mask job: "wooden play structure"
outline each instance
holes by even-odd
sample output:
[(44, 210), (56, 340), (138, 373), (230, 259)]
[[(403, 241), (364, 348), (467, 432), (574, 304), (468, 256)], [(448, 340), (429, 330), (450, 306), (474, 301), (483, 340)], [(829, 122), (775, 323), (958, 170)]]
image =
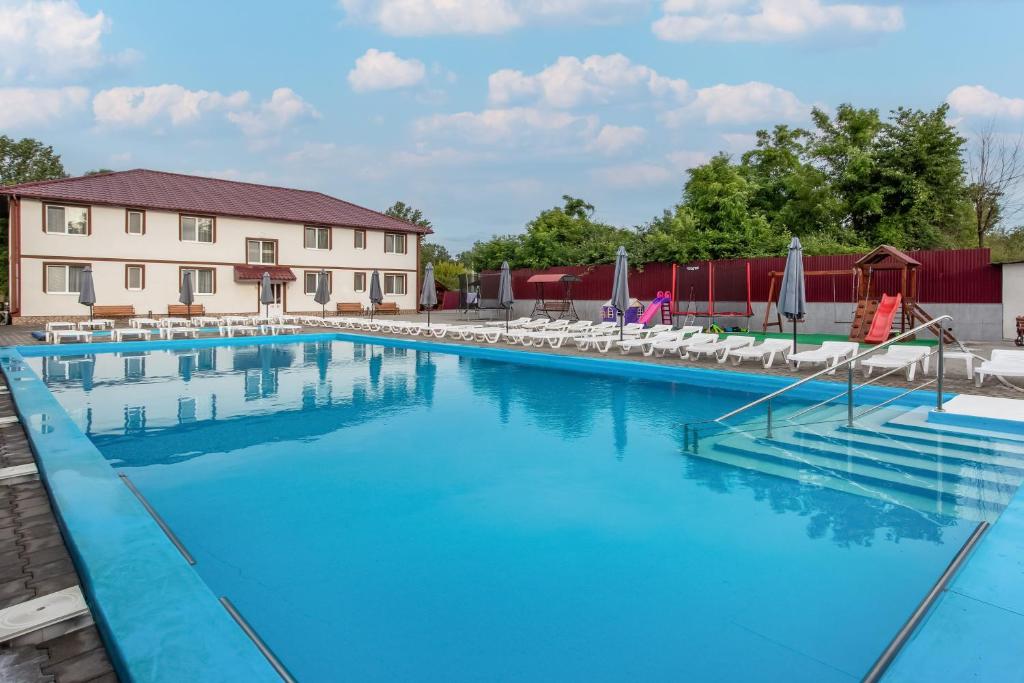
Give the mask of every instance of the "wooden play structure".
[[(898, 295), (898, 310), (885, 312), (891, 316), (894, 325), (898, 319), (898, 331), (901, 333), (914, 326), (926, 323), (934, 318), (918, 304), (918, 272), (922, 264), (905, 253), (889, 245), (881, 245), (855, 262), (857, 294), (857, 305), (849, 337), (851, 341), (865, 342), (883, 297), (888, 295), (888, 302)], [(942, 334), (946, 342), (957, 342), (950, 330), (940, 329), (931, 330), (937, 335)]]

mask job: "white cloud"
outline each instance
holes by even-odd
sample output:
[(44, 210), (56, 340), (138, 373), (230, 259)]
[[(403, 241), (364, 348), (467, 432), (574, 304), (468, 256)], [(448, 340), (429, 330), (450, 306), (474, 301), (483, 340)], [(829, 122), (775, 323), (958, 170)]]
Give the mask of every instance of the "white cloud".
[(19, 79), (26, 80), (65, 76), (98, 67), (107, 62), (123, 61), (134, 56), (134, 51), (127, 51), (119, 55), (108, 55), (103, 52), (102, 35), (110, 30), (111, 23), (102, 11), (89, 16), (72, 0), (0, 0), (0, 76), (7, 80)]
[(735, 132), (731, 133), (722, 133), (720, 136), (725, 143), (726, 147), (725, 151), (732, 152), (744, 152), (754, 148), (757, 142), (757, 136), (752, 133)]
[(664, 77), (646, 65), (636, 64), (622, 54), (592, 55), (582, 60), (571, 56), (560, 56), (554, 64), (531, 76), (517, 70), (506, 69), (493, 73), (489, 78), (489, 97), (492, 104), (501, 105), (528, 98), (537, 98), (550, 107), (569, 108), (585, 103), (603, 103), (640, 94), (681, 99), (686, 95), (688, 87), (686, 81)]
[(950, 92), (946, 99), (947, 103), (957, 112), (963, 116), (969, 116), (995, 118), (1024, 118), (1024, 98), (1013, 98), (1000, 95), (980, 85), (962, 85)]
[(386, 33), (395, 35), (468, 34), (498, 34), (532, 23), (569, 19), (591, 23), (605, 23), (628, 16), (630, 10), (649, 6), (651, 0), (338, 0), (349, 20), (374, 24)]
[(458, 139), (480, 144), (520, 144), (542, 137), (565, 141), (590, 137), (597, 125), (595, 117), (573, 115), (566, 112), (550, 111), (535, 108), (519, 107), (503, 109), (489, 109), (478, 112), (461, 112), (453, 114), (440, 114), (420, 119), (414, 125), (415, 131), (419, 137), (453, 136)]
[(106, 125), (139, 126), (167, 121), (176, 126), (196, 122), (206, 113), (211, 111), (240, 109), (249, 103), (249, 94), (243, 90), (227, 95), (214, 91), (199, 90), (193, 91), (176, 84), (165, 84), (160, 86), (138, 87), (117, 87), (100, 91), (93, 99), (93, 111), (97, 122)]
[(678, 180), (678, 174), (662, 165), (638, 162), (604, 167), (592, 170), (591, 175), (595, 180), (606, 186), (622, 189), (633, 189), (662, 186), (671, 182)]
[(614, 155), (635, 147), (641, 144), (646, 139), (646, 130), (638, 126), (632, 126), (622, 127), (614, 125), (604, 125), (600, 130), (591, 144), (590, 148), (605, 155)]
[(666, 0), (663, 5), (665, 15), (653, 23), (652, 30), (657, 37), (663, 40), (682, 42), (700, 40), (733, 42), (794, 40), (821, 31), (840, 31), (865, 33), (899, 31), (905, 26), (902, 9), (895, 5), (855, 4), (829, 4), (819, 0)]
[(228, 120), (237, 125), (246, 136), (255, 137), (266, 135), (283, 129), (297, 119), (306, 118), (319, 118), (320, 115), (315, 108), (289, 88), (279, 88), (274, 90), (270, 99), (262, 102), (257, 109), (244, 111), (232, 111), (227, 114)]
[(764, 120), (792, 120), (807, 115), (808, 108), (790, 91), (766, 83), (750, 82), (744, 84), (734, 85), (721, 84), (698, 89), (693, 100), (685, 106), (666, 113), (662, 118), (664, 123), (671, 127), (677, 127), (689, 120), (700, 118), (709, 124), (738, 123), (747, 123)]
[(31, 125), (36, 126), (43, 125), (83, 108), (87, 104), (89, 91), (82, 87), (65, 87), (63, 88), (0, 88), (0, 129)]
[(680, 171), (685, 171), (691, 168), (704, 164), (710, 159), (710, 155), (704, 151), (682, 150), (677, 150), (666, 154), (666, 158), (675, 170)]
[(404, 59), (389, 51), (381, 51), (371, 48), (356, 60), (355, 66), (348, 74), (348, 80), (353, 90), (359, 92), (394, 89), (409, 87), (422, 83), (426, 75), (426, 66), (417, 59)]

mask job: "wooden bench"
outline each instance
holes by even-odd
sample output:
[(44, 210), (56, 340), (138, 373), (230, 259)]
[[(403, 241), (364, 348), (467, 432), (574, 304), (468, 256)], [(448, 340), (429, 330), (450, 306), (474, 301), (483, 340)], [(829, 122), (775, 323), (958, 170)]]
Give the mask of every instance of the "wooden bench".
[(100, 318), (110, 318), (131, 317), (135, 316), (135, 310), (133, 305), (94, 305), (92, 311), (94, 316)]
[(348, 314), (362, 315), (364, 312), (363, 306), (359, 303), (337, 302), (336, 307), (337, 313)]
[(395, 315), (399, 314), (400, 310), (396, 302), (386, 302), (377, 306), (375, 309), (375, 314)]
[(182, 316), (186, 316), (190, 314), (196, 316), (201, 316), (205, 315), (205, 308), (203, 304), (194, 304), (189, 307), (183, 304), (168, 304), (168, 316), (174, 316), (178, 317)]

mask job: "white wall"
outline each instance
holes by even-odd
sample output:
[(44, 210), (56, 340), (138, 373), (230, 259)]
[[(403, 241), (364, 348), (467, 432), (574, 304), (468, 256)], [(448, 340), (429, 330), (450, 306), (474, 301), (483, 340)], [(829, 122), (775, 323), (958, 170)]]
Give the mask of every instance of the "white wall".
[(1003, 309), (1002, 330), (1004, 339), (1012, 339), (1016, 337), (1015, 318), (1020, 315), (1024, 315), (1024, 263), (1007, 263), (1002, 265)]
[[(216, 293), (195, 297), (210, 313), (256, 312), (259, 287), (253, 282), (235, 283), (233, 265), (246, 263), (246, 238), (274, 239), (278, 241), (278, 264), (292, 269), (298, 279), (286, 286), (286, 311), (313, 311), (321, 308), (303, 290), (303, 270), (327, 269), (332, 275), (333, 290), (329, 310), (338, 302), (358, 302), (368, 305), (368, 292), (354, 292), (354, 272), (366, 272), (367, 287), (371, 270), (406, 273), (408, 290), (404, 296), (386, 296), (384, 300), (396, 302), (402, 310), (415, 310), (417, 298), (417, 242), (414, 233), (407, 236), (407, 254), (384, 253), (384, 232), (366, 230), (366, 249), (354, 249), (354, 229), (332, 226), (332, 249), (324, 250), (305, 249), (303, 224), (224, 217), (216, 219), (216, 241), (211, 244), (179, 241), (179, 213), (147, 210), (145, 235), (130, 235), (125, 232), (125, 208), (93, 205), (91, 209), (91, 234), (82, 236), (46, 233), (43, 229), (43, 206), (41, 201), (21, 200), (21, 316), (83, 315), (76, 295), (44, 293), (43, 268), (46, 262), (91, 263), (99, 305), (134, 305), (137, 313), (166, 313), (167, 305), (177, 301), (179, 265), (215, 268), (216, 272)], [(145, 289), (139, 292), (126, 290), (124, 264), (145, 264)]]

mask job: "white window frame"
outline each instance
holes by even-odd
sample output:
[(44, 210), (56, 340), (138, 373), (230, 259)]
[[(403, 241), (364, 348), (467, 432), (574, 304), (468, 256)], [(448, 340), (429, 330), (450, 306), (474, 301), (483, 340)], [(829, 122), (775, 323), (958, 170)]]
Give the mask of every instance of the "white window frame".
[[(144, 266), (139, 264), (127, 264), (125, 267), (126, 271), (125, 278), (126, 289), (129, 291), (140, 291), (144, 290), (145, 275)], [(131, 287), (131, 279), (130, 272), (133, 270), (137, 270), (139, 274), (139, 287)]]
[[(304, 294), (312, 296), (316, 294), (316, 288), (319, 281), (320, 271), (307, 271), (303, 273)], [(326, 272), (326, 276), (328, 280), (328, 289), (331, 290), (331, 280), (332, 276), (330, 272)], [(308, 278), (313, 275), (313, 289), (308, 289)]]
[[(384, 237), (384, 249), (385, 253), (404, 254), (408, 254), (408, 244), (407, 235), (403, 233), (397, 233), (387, 232)], [(396, 246), (399, 238), (401, 239), (402, 250), (397, 250)]]
[[(353, 273), (353, 292), (367, 292), (367, 272), (358, 271)], [(357, 279), (361, 277), (361, 283), (357, 285)]]
[[(84, 271), (85, 265), (61, 264), (46, 264), (46, 269), (44, 274), (46, 291), (47, 294), (66, 295), (79, 295), (81, 290), (68, 290), (71, 281), (70, 274), (70, 269), (75, 268)], [(60, 268), (64, 270), (65, 290), (56, 290), (51, 288), (49, 274), (51, 268)], [(81, 275), (79, 278), (79, 285), (81, 282)]]
[[(304, 226), (304, 248), (310, 250), (317, 250), (321, 251), (326, 250), (330, 250), (331, 246), (331, 236), (329, 227), (317, 226)], [(309, 246), (306, 242), (306, 238), (309, 231), (314, 231), (316, 236), (314, 240), (316, 246)], [(321, 233), (326, 236), (326, 246), (319, 246)]]
[[(144, 211), (128, 209), (126, 220), (127, 222), (126, 229), (127, 234), (134, 236), (140, 236), (144, 234), (145, 228), (145, 216)], [(131, 219), (133, 214), (138, 216), (139, 220), (139, 228), (138, 232), (133, 232), (131, 229)]]
[[(354, 229), (353, 248), (364, 250), (367, 248), (367, 237), (365, 229)], [(357, 239), (358, 238), (359, 242), (357, 245)]]
[[(197, 244), (213, 244), (215, 240), (216, 226), (214, 217), (185, 214), (181, 214), (179, 218), (180, 224), (180, 233), (181, 241)], [(210, 221), (210, 240), (200, 240), (199, 224), (200, 220), (206, 220)], [(194, 220), (195, 239), (190, 239), (186, 238), (185, 233), (185, 221), (189, 219)]]
[[(247, 264), (258, 265), (276, 265), (278, 256), (277, 251), (277, 242), (270, 239), (246, 238), (246, 260)], [(260, 244), (259, 251), (261, 261), (256, 261), (251, 260), (251, 256), (249, 248), (252, 243)], [(261, 260), (265, 257), (264, 250), (264, 246), (268, 244), (272, 246), (273, 254), (271, 261)]]
[[(43, 216), (44, 224), (44, 229), (47, 234), (59, 234), (69, 236), (88, 236), (90, 233), (90, 212), (88, 207), (77, 205), (72, 205), (52, 203), (45, 203)], [(67, 229), (67, 215), (68, 209), (77, 209), (85, 212), (85, 228), (84, 232), (69, 232)], [(63, 230), (51, 230), (50, 226), (49, 213), (51, 208), (61, 209), (64, 215), (62, 223)]]
[[(193, 272), (193, 293), (197, 296), (211, 296), (215, 294), (216, 286), (216, 273), (214, 268), (190, 268), (181, 268), (179, 271), (179, 289), (185, 272), (189, 271)], [(207, 292), (200, 291), (199, 286), (199, 271), (207, 271), (211, 273), (211, 277), (210, 281), (211, 287), (211, 291)]]
[[(408, 290), (408, 281), (407, 274), (403, 273), (385, 273), (383, 277), (384, 281), (383, 286), (385, 296), (403, 296), (407, 294)], [(393, 284), (399, 281), (402, 281), (402, 291), (400, 292), (394, 291)], [(393, 285), (389, 288), (389, 284)]]

